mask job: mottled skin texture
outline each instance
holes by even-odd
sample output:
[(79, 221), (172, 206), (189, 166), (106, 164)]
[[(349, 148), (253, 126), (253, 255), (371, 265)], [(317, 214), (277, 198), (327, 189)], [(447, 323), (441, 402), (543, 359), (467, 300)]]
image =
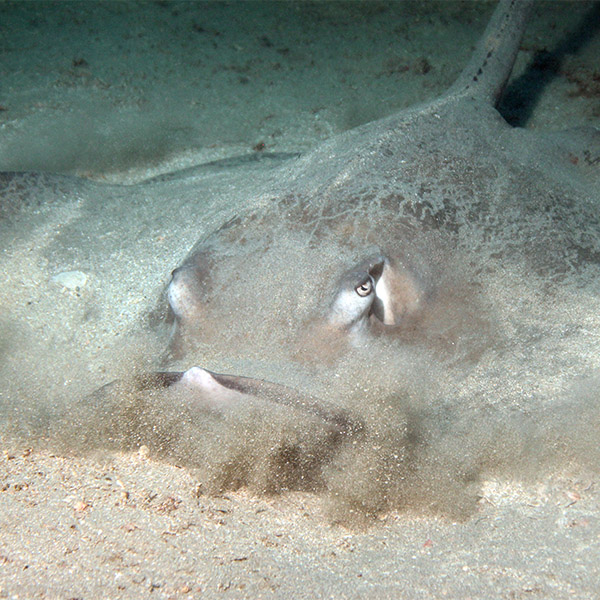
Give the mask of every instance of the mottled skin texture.
[[(285, 369), (262, 369), (261, 364), (312, 364), (326, 380), (332, 364), (353, 346), (348, 333), (358, 329), (331, 320), (331, 310), (344, 276), (375, 254), (385, 256), (399, 273), (390, 299), (396, 303), (395, 316), (385, 324), (374, 312), (361, 321), (360, 334), (366, 346), (373, 337), (390, 337), (392, 354), (417, 339), (455, 350), (470, 331), (487, 325), (477, 319), (481, 278), (494, 269), (522, 268), (552, 281), (584, 281), (596, 272), (600, 255), (600, 218), (594, 204), (598, 194), (600, 144), (598, 131), (582, 129), (561, 133), (544, 134), (510, 127), (494, 108), (512, 68), (530, 2), (509, 0), (501, 2), (468, 67), (444, 96), (334, 137), (310, 152), (272, 171), (259, 192), (247, 195), (247, 209), (198, 242), (177, 270), (167, 294), (175, 313), (169, 352), (160, 367), (186, 369), (196, 364), (213, 369), (228, 368), (227, 356), (253, 361), (253, 373), (235, 373), (269, 379), (275, 371), (280, 383), (294, 385)], [(93, 184), (72, 178), (30, 174), (4, 174), (3, 212), (10, 216), (12, 199), (29, 201), (58, 194), (128, 195), (128, 188)], [(151, 182), (133, 188), (139, 198), (159, 183)], [(161, 189), (169, 194), (168, 180)], [(195, 194), (193, 177), (188, 185)]]
[[(469, 65), (449, 92), (436, 100), (346, 132), (280, 169), (257, 204), (199, 242), (175, 273), (169, 292), (177, 300), (172, 355), (201, 361), (208, 351), (227, 352), (227, 345), (259, 357), (278, 348), (290, 354), (298, 350), (294, 335), (320, 320), (326, 323), (344, 273), (351, 272), (375, 251), (398, 265), (406, 283), (395, 287), (399, 321), (389, 328), (373, 317), (360, 334), (391, 334), (401, 346), (414, 335), (426, 339), (430, 325), (428, 313), (450, 296), (464, 307), (476, 303), (474, 294), (481, 274), (493, 268), (521, 265), (552, 281), (584, 277), (587, 269), (595, 270), (600, 256), (600, 219), (593, 202), (597, 196), (599, 133), (591, 129), (545, 135), (510, 127), (494, 108), (509, 75), (528, 10), (526, 2), (502, 2)], [(437, 339), (443, 318), (454, 331), (446, 335), (453, 345), (464, 332), (455, 312), (432, 318)], [(342, 353), (346, 345), (329, 343), (327, 327), (311, 329), (311, 341), (326, 336), (329, 357)], [(309, 346), (309, 355), (324, 357)], [(345, 328), (356, 333), (357, 326)]]
[[(579, 462), (597, 467), (597, 383), (588, 378), (598, 367), (599, 153), (598, 131), (581, 129), (563, 133), (543, 133), (509, 127), (494, 107), (512, 65), (527, 2), (503, 2), (473, 59), (456, 84), (442, 97), (336, 136), (305, 155), (277, 165), (253, 163), (220, 169), (208, 166), (134, 186), (107, 186), (70, 177), (36, 174), (2, 174), (0, 236), (17, 259), (7, 264), (35, 266), (19, 296), (21, 325), (34, 322), (45, 344), (30, 357), (15, 353), (27, 326), (3, 336), (3, 357), (25, 365), (14, 371), (39, 386), (24, 391), (28, 404), (52, 415), (49, 434), (70, 448), (136, 450), (143, 444), (155, 456), (195, 470), (204, 491), (219, 493), (244, 486), (261, 495), (296, 489), (327, 495), (341, 519), (411, 509), (463, 518), (477, 509), (482, 481), (489, 477), (512, 478)], [(42, 284), (66, 266), (88, 270), (90, 285), (72, 303), (71, 319), (50, 306), (57, 294)], [(23, 206), (36, 235), (10, 223), (23, 217)], [(90, 387), (121, 377), (89, 397)], [(168, 298), (176, 315), (165, 327)], [(158, 299), (175, 267), (174, 285)], [(114, 226), (128, 211), (127, 228)], [(201, 238), (181, 264), (191, 240)], [(146, 331), (151, 320), (163, 336)], [(73, 396), (63, 400), (69, 377)], [(159, 303), (151, 318), (139, 318)], [(78, 363), (73, 376), (66, 362)], [(48, 376), (56, 382), (46, 393)], [(118, 342), (127, 337), (127, 352)]]

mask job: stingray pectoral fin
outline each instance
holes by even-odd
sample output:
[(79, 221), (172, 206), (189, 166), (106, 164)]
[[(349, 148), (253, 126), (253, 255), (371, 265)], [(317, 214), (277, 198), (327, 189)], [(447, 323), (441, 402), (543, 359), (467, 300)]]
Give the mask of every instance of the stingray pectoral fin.
[(280, 404), (293, 407), (315, 416), (336, 427), (340, 433), (348, 434), (358, 432), (363, 428), (362, 423), (348, 415), (346, 411), (331, 405), (319, 399), (289, 387), (267, 381), (245, 377), (211, 373), (217, 382), (252, 396)]
[(176, 385), (193, 390), (194, 396), (199, 403), (204, 406), (212, 409), (219, 410), (234, 406), (250, 398), (250, 395), (238, 390), (231, 386), (224, 385), (216, 379), (213, 373), (199, 367), (192, 367), (183, 373)]
[(256, 399), (291, 407), (305, 412), (324, 421), (342, 434), (356, 433), (362, 429), (362, 424), (351, 418), (343, 410), (333, 407), (309, 395), (301, 393), (289, 387), (263, 380), (240, 376), (215, 373), (196, 366), (184, 372), (156, 372), (148, 375), (145, 384), (148, 388), (179, 386), (189, 388), (202, 406), (215, 410), (222, 410), (235, 407), (239, 403)]
[(218, 410), (235, 405), (252, 395), (237, 389), (233, 386), (224, 385), (215, 378), (215, 374), (199, 367), (193, 367), (185, 371), (162, 371), (147, 373), (138, 379), (139, 389), (146, 390), (165, 388), (180, 388), (190, 390), (195, 400), (203, 407)]

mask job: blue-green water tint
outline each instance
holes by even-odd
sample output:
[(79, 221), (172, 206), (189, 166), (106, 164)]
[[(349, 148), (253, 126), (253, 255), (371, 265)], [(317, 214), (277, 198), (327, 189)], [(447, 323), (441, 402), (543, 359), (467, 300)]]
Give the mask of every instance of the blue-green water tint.
[[(329, 136), (432, 97), (448, 87), (464, 65), (491, 12), (492, 5), (460, 2), (199, 2), (3, 2), (1, 7), (0, 88), (0, 170), (41, 170), (137, 180), (154, 173), (253, 151), (263, 143), (266, 151), (305, 151)], [(560, 72), (553, 74), (558, 100), (549, 93), (539, 104), (530, 124), (563, 127), (598, 117), (597, 104), (591, 94), (594, 45), (577, 56), (569, 55)], [(520, 72), (537, 52), (551, 51), (577, 26), (589, 3), (557, 3), (540, 6), (525, 41)], [(572, 95), (577, 99), (577, 114), (554, 108)], [(535, 32), (544, 32), (543, 43)]]
[[(67, 420), (49, 425), (69, 445), (93, 443), (129, 448), (145, 442), (176, 462), (203, 468), (207, 486), (217, 490), (244, 484), (264, 493), (291, 456), (297, 457), (303, 486), (331, 494), (342, 510), (376, 512), (406, 506), (468, 514), (482, 477), (529, 474), (541, 465), (563, 467), (572, 460), (596, 462), (597, 229), (593, 204), (595, 154), (585, 155), (582, 132), (566, 139), (506, 128), (489, 106), (472, 105), (456, 111), (444, 105), (350, 132), (283, 166), (241, 161), (225, 171), (217, 165), (193, 171), (192, 177), (159, 179), (146, 185), (113, 187), (52, 176), (5, 177), (3, 237), (11, 242), (3, 264), (5, 406), (28, 427), (35, 427), (35, 407), (66, 409)], [(8, 168), (54, 169), (129, 179), (152, 175), (165, 160), (172, 167), (186, 167), (193, 158), (227, 156), (251, 149), (304, 150), (323, 137), (395, 111), (403, 101), (389, 101), (404, 80), (418, 98), (434, 74), (441, 89), (449, 72), (428, 54), (445, 18), (462, 13), (463, 5), (434, 17), (429, 4), (237, 5), (234, 23), (246, 36), (229, 40), (216, 16), (194, 26), (198, 7), (220, 13), (225, 5), (94, 5), (94, 11), (109, 11), (110, 58), (95, 76), (83, 50), (63, 61), (69, 80), (54, 79), (53, 93), (7, 126)], [(342, 446), (335, 458), (319, 423), (260, 405), (216, 421), (193, 418), (177, 393), (149, 397), (136, 391), (132, 373), (156, 367), (168, 341), (151, 339), (149, 321), (165, 315), (163, 290), (170, 273), (193, 244), (225, 224), (231, 224), (208, 240), (217, 259), (208, 273), (211, 327), (197, 340), (197, 351), (175, 366), (183, 369), (193, 363), (298, 385), (355, 411), (365, 423), (365, 436)], [(301, 362), (294, 353), (295, 336), (311, 331), (325, 312), (338, 276), (375, 244), (419, 256), (428, 266), (421, 275), (431, 289), (423, 324), (412, 337), (377, 338), (342, 357), (328, 356), (319, 336), (309, 357), (331, 359)], [(187, 16), (187, 41), (208, 38), (206, 63), (184, 63), (178, 26), (168, 36), (180, 53), (139, 53), (142, 78), (103, 86), (103, 79), (126, 68), (116, 49), (129, 54), (147, 30), (132, 18), (132, 6), (161, 24)], [(94, 405), (78, 401), (96, 386), (119, 375), (131, 384), (117, 396), (116, 411), (93, 412)], [(293, 8), (298, 39), (286, 52), (280, 28), (264, 39), (255, 24)], [(356, 46), (340, 48), (350, 59), (346, 68), (339, 63), (340, 46), (329, 31), (368, 24)], [(385, 48), (365, 59), (364, 49), (377, 42), (395, 10), (409, 10), (411, 27), (398, 16)], [(62, 290), (55, 275), (76, 270), (89, 276), (81, 290)], [(274, 51), (281, 66), (255, 66), (252, 59)], [(74, 122), (67, 112), (76, 96), (84, 100)], [(396, 38), (409, 42), (408, 71)], [(285, 72), (283, 83), (268, 85), (274, 72)], [(82, 15), (67, 13), (78, 32)], [(286, 471), (283, 488), (299, 482)], [(418, 22), (426, 33), (418, 43), (414, 38)], [(270, 429), (260, 430), (266, 414)]]

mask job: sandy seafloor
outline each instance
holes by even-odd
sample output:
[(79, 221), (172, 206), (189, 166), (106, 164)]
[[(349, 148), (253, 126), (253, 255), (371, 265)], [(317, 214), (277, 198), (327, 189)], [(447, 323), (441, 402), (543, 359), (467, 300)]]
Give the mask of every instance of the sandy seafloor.
[[(404, 511), (383, 514), (365, 530), (330, 524), (319, 497), (302, 491), (261, 498), (243, 489), (216, 497), (204, 495), (189, 470), (159, 461), (148, 452), (77, 454), (57, 451), (26, 431), (27, 417), (47, 387), (85, 395), (112, 378), (110, 355), (126, 347), (128, 335), (156, 303), (168, 276), (199, 235), (220, 224), (217, 208), (150, 197), (131, 206), (125, 196), (112, 206), (90, 207), (83, 198), (57, 198), (47, 204), (11, 208), (10, 228), (3, 228), (0, 274), (2, 380), (0, 390), (3, 418), (13, 404), (25, 428), (3, 434), (0, 479), (0, 598), (507, 598), (598, 598), (600, 575), (600, 484), (597, 473), (567, 467), (533, 482), (504, 477), (483, 482), (476, 512), (464, 521)], [(100, 181), (128, 183), (213, 160), (253, 153), (259, 143), (272, 153), (303, 152), (329, 136), (439, 94), (459, 73), (488, 18), (493, 4), (442, 2), (263, 3), (127, 2), (0, 2), (0, 169), (59, 172), (87, 176)], [(600, 124), (598, 65), (600, 38), (592, 26), (588, 44), (572, 43), (534, 105), (525, 126), (542, 130)], [(522, 70), (536, 51), (558, 49), (589, 8), (586, 2), (549, 3), (540, 3), (522, 46), (517, 68)], [(68, 270), (85, 272), (85, 283), (75, 290), (62, 286), (51, 278)], [(79, 222), (77, 236), (68, 227)]]

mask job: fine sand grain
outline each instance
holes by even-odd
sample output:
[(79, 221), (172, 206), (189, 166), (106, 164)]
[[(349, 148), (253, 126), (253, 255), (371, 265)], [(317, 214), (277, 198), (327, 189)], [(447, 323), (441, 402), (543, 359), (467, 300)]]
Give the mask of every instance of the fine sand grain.
[[(151, 450), (142, 438), (134, 449), (81, 448), (77, 421), (57, 432), (55, 418), (74, 397), (83, 398), (107, 382), (138, 370), (164, 349), (144, 327), (148, 314), (159, 309), (161, 292), (171, 272), (202, 233), (212, 231), (244, 203), (242, 194), (233, 190), (229, 206), (216, 205), (209, 195), (192, 203), (184, 194), (164, 200), (116, 193), (112, 204), (92, 206), (81, 197), (55, 195), (24, 206), (0, 205), (0, 598), (325, 598), (588, 599), (597, 597), (600, 580), (600, 484), (597, 466), (565, 461), (541, 475), (506, 472), (461, 489), (453, 510), (432, 510), (424, 503), (380, 513), (373, 518), (344, 519), (333, 499), (307, 492), (262, 493), (245, 488), (213, 495), (195, 469)], [(451, 83), (467, 60), (493, 8), (493, 3), (422, 2), (369, 3), (1, 2), (0, 7), (0, 171), (29, 170), (81, 175), (105, 182), (128, 183), (207, 162), (267, 150), (283, 161), (287, 153), (303, 152), (327, 137), (434, 96)], [(517, 77), (538, 52), (540, 82), (548, 80), (525, 125), (530, 128), (551, 129), (600, 124), (598, 65), (600, 38), (591, 24), (576, 31), (591, 5), (585, 2), (540, 3), (524, 40), (515, 73)], [(207, 188), (223, 195), (230, 172), (246, 173), (248, 189), (256, 192), (271, 170), (268, 161), (194, 171)], [(581, 298), (569, 308), (574, 322), (589, 335), (590, 366), (596, 365), (597, 298)], [(553, 381), (538, 381), (539, 391), (551, 393)], [(563, 58), (559, 67), (547, 53), (554, 50)], [(552, 312), (542, 305), (538, 319)], [(560, 451), (569, 456), (569, 438)], [(506, 114), (522, 114), (512, 105)]]

